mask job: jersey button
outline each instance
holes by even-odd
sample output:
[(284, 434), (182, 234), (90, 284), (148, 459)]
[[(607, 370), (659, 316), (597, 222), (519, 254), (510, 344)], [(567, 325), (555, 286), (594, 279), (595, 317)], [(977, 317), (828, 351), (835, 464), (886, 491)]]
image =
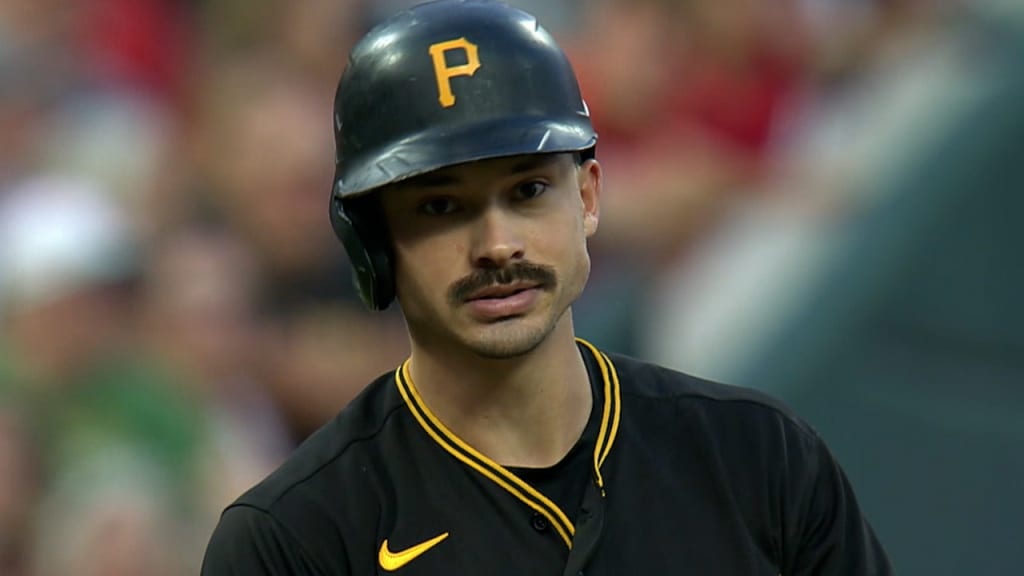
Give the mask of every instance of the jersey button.
[(549, 523), (545, 517), (539, 513), (535, 512), (531, 518), (531, 524), (533, 528), (537, 531), (542, 533), (547, 531), (549, 528)]

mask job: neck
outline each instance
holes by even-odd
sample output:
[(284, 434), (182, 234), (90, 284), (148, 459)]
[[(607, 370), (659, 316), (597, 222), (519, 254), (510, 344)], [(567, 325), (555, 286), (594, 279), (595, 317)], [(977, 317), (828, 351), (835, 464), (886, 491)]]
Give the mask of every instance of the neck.
[(454, 358), (450, 355), (440, 355), (413, 343), (410, 370), (414, 384), (428, 407), (458, 437), (499, 464), (520, 467), (548, 467), (560, 461), (580, 437), (589, 417), (593, 400), (586, 367), (576, 345), (570, 319), (564, 319), (540, 346), (523, 356), (509, 359), (489, 359), (476, 356)]

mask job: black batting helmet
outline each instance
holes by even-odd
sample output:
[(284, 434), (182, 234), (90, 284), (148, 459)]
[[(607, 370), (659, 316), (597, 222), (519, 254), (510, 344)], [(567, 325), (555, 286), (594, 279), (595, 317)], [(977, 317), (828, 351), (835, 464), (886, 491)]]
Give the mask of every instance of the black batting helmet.
[(332, 224), (349, 255), (361, 297), (370, 309), (383, 310), (395, 297), (389, 241), (374, 201), (365, 195), (385, 185), (448, 166), (484, 159), (534, 153), (577, 152), (591, 156), (597, 139), (573, 71), (563, 51), (531, 15), (502, 3), (484, 0), (441, 0), (416, 6), (378, 25), (359, 41), (340, 80), (334, 106), (336, 169), (330, 208)]

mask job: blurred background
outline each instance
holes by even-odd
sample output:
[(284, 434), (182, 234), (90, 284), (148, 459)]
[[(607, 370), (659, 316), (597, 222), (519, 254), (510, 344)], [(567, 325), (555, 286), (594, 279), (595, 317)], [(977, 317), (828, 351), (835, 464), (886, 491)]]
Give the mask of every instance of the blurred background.
[[(1021, 574), (1024, 558), (1024, 229), (1017, 221), (1024, 215), (1024, 1), (1009, 0), (520, 0), (561, 40), (576, 67), (601, 138), (598, 153), (607, 177), (591, 284), (575, 310), (578, 332), (598, 345), (710, 378), (768, 391), (784, 399), (821, 432), (844, 465), (899, 574)], [(331, 103), (347, 50), (370, 25), (411, 2), (396, 0), (0, 0), (0, 576), (193, 575), (221, 508), (266, 474), (375, 376), (394, 367), (408, 352), (400, 314), (367, 314), (354, 293), (344, 252), (332, 236), (326, 210), (333, 163)]]

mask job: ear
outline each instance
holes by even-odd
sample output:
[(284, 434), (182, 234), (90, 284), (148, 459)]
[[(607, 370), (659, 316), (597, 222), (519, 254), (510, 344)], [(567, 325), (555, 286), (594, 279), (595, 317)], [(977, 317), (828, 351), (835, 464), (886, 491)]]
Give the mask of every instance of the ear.
[(582, 202), (584, 229), (587, 237), (593, 236), (598, 227), (600, 212), (599, 202), (602, 184), (602, 170), (600, 164), (594, 159), (588, 159), (577, 169), (578, 185)]

